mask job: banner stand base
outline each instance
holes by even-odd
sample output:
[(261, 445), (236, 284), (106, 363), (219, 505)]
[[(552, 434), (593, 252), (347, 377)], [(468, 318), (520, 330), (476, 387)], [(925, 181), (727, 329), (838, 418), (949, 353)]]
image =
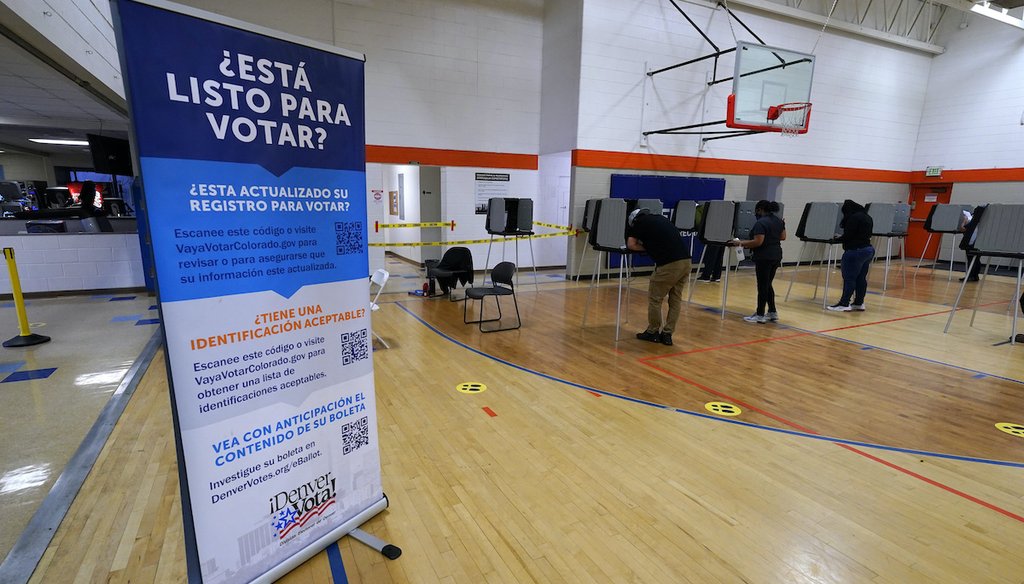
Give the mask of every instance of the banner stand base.
[(359, 528), (354, 528), (348, 534), (349, 536), (381, 553), (385, 557), (390, 560), (396, 559), (401, 555), (402, 550), (396, 546), (388, 543), (366, 532)]
[[(401, 550), (357, 528), (388, 507), (388, 499), (383, 493), (381, 499), (363, 511), (333, 530), (307, 545), (304, 549), (253, 580), (250, 584), (271, 584), (306, 561), (346, 535), (351, 535), (358, 540), (367, 543), (391, 559), (397, 558)], [(380, 542), (381, 548), (376, 547), (351, 532), (358, 531), (366, 537)]]

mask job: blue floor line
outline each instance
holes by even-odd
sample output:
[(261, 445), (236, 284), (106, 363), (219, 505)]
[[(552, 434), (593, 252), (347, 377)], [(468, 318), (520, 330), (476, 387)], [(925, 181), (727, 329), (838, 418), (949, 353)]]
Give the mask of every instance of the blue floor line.
[(46, 379), (55, 372), (57, 368), (46, 368), (45, 369), (18, 371), (12, 372), (0, 382), (1, 383), (8, 383), (32, 380), (37, 379)]
[(27, 363), (23, 360), (21, 361), (10, 362), (4, 363), (0, 363), (0, 373), (7, 373), (15, 371), (19, 369)]
[(344, 566), (340, 549), (337, 542), (329, 545), (326, 550), (334, 584), (348, 584), (348, 581)]
[(115, 316), (111, 318), (111, 322), (122, 322), (135, 321), (139, 320), (142, 316), (141, 314), (131, 314), (127, 315), (123, 315)]
[(724, 418), (708, 414), (675, 408), (606, 391), (562, 379), (524, 367), (479, 350), (451, 337), (425, 321), (406, 307), (402, 302), (394, 303), (420, 323), (436, 334), (454, 344), (481, 356), (518, 370), (569, 386), (634, 403), (670, 410), (694, 417), (780, 433), (822, 441), (907, 454), (959, 461), (1020, 468), (1024, 468), (1024, 463), (1004, 461), (926, 451), (848, 440), (827, 436), (779, 428)]

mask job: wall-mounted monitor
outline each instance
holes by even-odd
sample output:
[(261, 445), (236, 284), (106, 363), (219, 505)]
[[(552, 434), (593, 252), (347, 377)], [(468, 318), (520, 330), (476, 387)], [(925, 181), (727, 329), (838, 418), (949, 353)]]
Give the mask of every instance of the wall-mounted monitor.
[(87, 134), (88, 140), (93, 161), (94, 170), (99, 173), (127, 176), (134, 176), (130, 144), (128, 140), (117, 138), (92, 134)]

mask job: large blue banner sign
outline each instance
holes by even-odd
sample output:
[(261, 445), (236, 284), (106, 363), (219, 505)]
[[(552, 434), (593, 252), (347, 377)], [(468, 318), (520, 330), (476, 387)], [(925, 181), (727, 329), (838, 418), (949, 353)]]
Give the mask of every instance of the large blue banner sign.
[(114, 0), (123, 66), (150, 227), (180, 445), (196, 553), (204, 582), (244, 582), (281, 575), (283, 565), (316, 551), (355, 520), (383, 508), (374, 399), (368, 306), (363, 63), (361, 55), (294, 42), (279, 35), (157, 0)]

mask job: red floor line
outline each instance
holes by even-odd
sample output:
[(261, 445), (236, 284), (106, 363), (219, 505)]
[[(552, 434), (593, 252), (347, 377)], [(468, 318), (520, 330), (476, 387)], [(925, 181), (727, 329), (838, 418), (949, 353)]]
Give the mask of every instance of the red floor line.
[[(656, 360), (717, 350), (788, 339), (817, 334), (822, 334), (863, 327), (931, 316), (948, 313), (948, 310), (939, 311), (875, 321), (816, 331), (809, 331), (785, 336), (759, 339), (710, 347), (706, 347), (692, 350), (638, 358), (639, 362), (646, 363)], [(979, 308), (1006, 303), (1001, 301), (979, 305)], [(967, 306), (956, 310), (968, 310)]]
[(973, 496), (898, 465), (885, 460), (846, 444), (838, 443), (833, 443), (839, 446), (912, 477), (917, 479), (955, 495), (1016, 520), (1020, 522), (1024, 522), (1024, 517)]
[(491, 417), (496, 417), (497, 415), (495, 412), (488, 407), (487, 408), (486, 406), (482, 408), (484, 412), (488, 414)]
[[(873, 325), (878, 324), (882, 324), (942, 314), (948, 314), (950, 310), (943, 310), (934, 312), (894, 318), (885, 320), (859, 324), (817, 331), (819, 333), (827, 333)], [(996, 305), (1007, 304), (1003, 301), (980, 305), (977, 307), (981, 308)], [(968, 307), (959, 307), (958, 311), (968, 310)]]
[[(840, 443), (832, 443), (841, 447), (917, 479), (974, 503), (982, 506), (1017, 521), (1024, 522), (1024, 517), (1021, 516), (978, 498), (915, 472), (875, 456), (849, 445)], [(818, 435), (818, 433), (783, 418), (712, 389), (699, 383), (649, 363), (644, 364), (679, 380), (694, 386), (704, 391), (761, 414), (806, 433)]]
[(780, 337), (776, 337), (760, 339), (711, 347), (708, 347), (686, 351), (646, 357), (637, 360), (644, 362), (667, 358), (723, 349), (761, 343), (787, 339), (814, 334), (813, 332), (804, 332)]
[(948, 310), (907, 316), (865, 323), (862, 323), (829, 329), (825, 329), (815, 332), (820, 333), (826, 333), (839, 331), (862, 327), (888, 323), (942, 314), (948, 314)]
[(785, 425), (809, 434), (818, 434), (818, 433), (805, 427), (740, 400), (711, 388), (650, 363), (643, 363), (645, 365), (711, 394), (747, 409), (761, 414), (777, 421)]

